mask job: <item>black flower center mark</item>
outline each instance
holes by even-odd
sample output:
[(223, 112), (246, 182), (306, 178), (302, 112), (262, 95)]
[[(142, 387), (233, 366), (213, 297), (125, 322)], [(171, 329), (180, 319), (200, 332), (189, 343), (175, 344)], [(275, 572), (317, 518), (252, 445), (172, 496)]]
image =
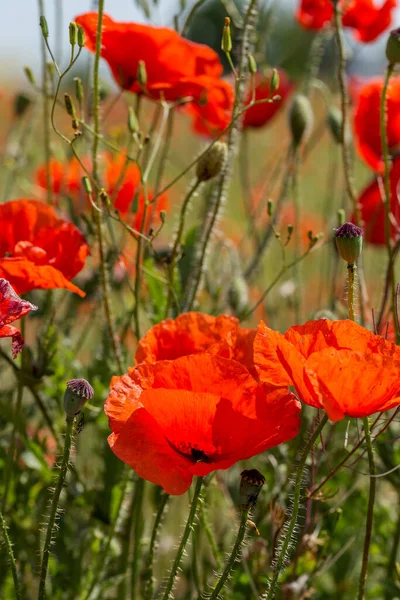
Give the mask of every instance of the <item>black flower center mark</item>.
[(185, 442), (179, 442), (178, 446), (173, 443), (167, 438), (165, 438), (170, 446), (174, 451), (195, 463), (201, 462), (206, 463), (210, 463), (212, 459), (201, 449), (196, 445), (198, 444), (193, 445)]

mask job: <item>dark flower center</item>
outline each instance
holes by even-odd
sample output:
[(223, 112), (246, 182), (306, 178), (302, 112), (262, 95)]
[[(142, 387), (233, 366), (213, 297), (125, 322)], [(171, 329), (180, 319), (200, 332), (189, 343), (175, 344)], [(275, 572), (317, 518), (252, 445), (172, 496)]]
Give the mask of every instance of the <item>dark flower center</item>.
[(181, 455), (195, 463), (201, 462), (206, 463), (210, 463), (212, 460), (202, 449), (197, 446), (197, 444), (193, 445), (189, 443), (181, 441), (176, 445), (167, 438), (165, 438), (172, 449)]

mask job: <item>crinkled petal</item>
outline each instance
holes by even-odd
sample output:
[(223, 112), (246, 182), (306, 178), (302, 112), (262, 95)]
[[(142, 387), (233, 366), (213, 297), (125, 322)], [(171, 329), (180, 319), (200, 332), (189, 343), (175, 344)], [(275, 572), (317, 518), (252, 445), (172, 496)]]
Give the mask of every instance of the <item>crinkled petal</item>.
[(6, 325), (0, 328), (0, 338), (12, 337), (12, 354), (14, 359), (20, 353), (23, 347), (24, 343), (23, 337), (18, 329), (10, 325)]
[(37, 265), (30, 261), (24, 258), (4, 258), (0, 260), (0, 276), (11, 281), (14, 288), (18, 294), (23, 294), (35, 289), (54, 289), (59, 288), (66, 289), (75, 293), (84, 298), (86, 294), (75, 285), (66, 279), (62, 272), (49, 265)]
[(5, 279), (0, 278), (0, 328), (21, 318), (32, 310), (37, 310), (37, 307), (26, 300), (21, 299), (14, 290), (9, 282)]

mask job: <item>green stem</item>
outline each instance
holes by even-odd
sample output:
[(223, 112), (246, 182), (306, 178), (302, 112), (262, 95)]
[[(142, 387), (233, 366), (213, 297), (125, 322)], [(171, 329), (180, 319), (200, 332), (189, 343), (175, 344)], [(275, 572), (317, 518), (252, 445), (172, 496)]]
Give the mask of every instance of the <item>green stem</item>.
[[(300, 254), (300, 233), (301, 207), (298, 184), (300, 160), (297, 146), (293, 150), (293, 163), (292, 186), (292, 190), (294, 210), (294, 225), (295, 257), (298, 258)], [(295, 315), (296, 323), (302, 322), (301, 313), (301, 273), (300, 271), (301, 267), (299, 263), (295, 263), (293, 272), (295, 283)]]
[(369, 467), (370, 482), (366, 526), (363, 555), (357, 599), (362, 600), (365, 598), (365, 587), (368, 568), (369, 552), (372, 534), (373, 519), (374, 513), (374, 506), (376, 491), (376, 472), (371, 438), (369, 418), (363, 418), (365, 439), (367, 451)]
[(189, 514), (177, 553), (170, 572), (169, 575), (165, 590), (162, 596), (162, 600), (170, 600), (172, 591), (175, 581), (183, 556), (184, 551), (191, 532), (193, 530), (196, 513), (201, 491), (203, 481), (203, 477), (198, 477), (193, 497)]
[(385, 237), (388, 260), (388, 277), (390, 281), (391, 289), (391, 298), (392, 310), (396, 336), (396, 343), (400, 344), (400, 333), (399, 324), (395, 318), (396, 296), (396, 285), (394, 269), (394, 257), (391, 236), (391, 224), (390, 220), (391, 204), (390, 174), (391, 164), (389, 153), (387, 134), (387, 114), (386, 107), (387, 93), (390, 80), (394, 70), (394, 64), (389, 63), (387, 67), (386, 74), (382, 91), (380, 109), (380, 133), (382, 145), (382, 152), (384, 164), (384, 195), (383, 199), (384, 203), (385, 219)]
[(396, 527), (394, 536), (393, 541), (392, 549), (390, 555), (388, 563), (387, 572), (387, 577), (388, 581), (392, 581), (393, 577), (396, 567), (396, 562), (400, 541), (400, 493), (398, 499), (398, 514)]
[(22, 597), (19, 583), (17, 570), (15, 557), (13, 551), (12, 544), (8, 535), (7, 525), (6, 524), (2, 513), (0, 510), (0, 528), (3, 538), (6, 550), (8, 560), (11, 568), (14, 584), (15, 597), (19, 600), (22, 600)]
[(207, 538), (211, 548), (214, 558), (216, 562), (216, 566), (218, 570), (222, 568), (222, 562), (220, 553), (216, 542), (213, 535), (210, 525), (208, 521), (206, 508), (204, 503), (201, 503), (199, 513), (201, 525)]
[(51, 502), (49, 520), (48, 522), (40, 569), (40, 576), (38, 600), (45, 600), (45, 586), (50, 550), (55, 534), (55, 524), (57, 515), (59, 499), (65, 482), (69, 461), (72, 444), (74, 418), (69, 419), (67, 417), (63, 456), (59, 474)]
[[(52, 186), (50, 162), (51, 157), (50, 138), (50, 115), (49, 108), (50, 110), (48, 88), (48, 73), (46, 57), (46, 43), (42, 34), (41, 39), (42, 76), (43, 117), (44, 147), (45, 158), (46, 176), (47, 201), (50, 205), (52, 202)], [(40, 16), (45, 16), (44, 0), (38, 0), (38, 4)]]
[(12, 471), (13, 464), (16, 447), (16, 440), (17, 424), (20, 417), (21, 408), (22, 404), (23, 390), (23, 386), (20, 378), (18, 381), (17, 400), (15, 408), (14, 416), (14, 420), (12, 432), (9, 449), (7, 456), (7, 460), (5, 468), (4, 480), (5, 480), (4, 486), (4, 490), (2, 506), (2, 511), (5, 512), (9, 487), (11, 481)]
[[(115, 358), (120, 372), (123, 372), (123, 367), (119, 343), (115, 332), (114, 327), (110, 295), (110, 290), (106, 259), (103, 216), (101, 212), (94, 210), (93, 215), (99, 249), (100, 259), (101, 278), (103, 290), (103, 302), (109, 335)], [(93, 112), (94, 132), (92, 154), (92, 179), (97, 182), (98, 178), (98, 153), (100, 130), (100, 111), (99, 72), (99, 67), (101, 51), (102, 31), (102, 27), (104, 8), (104, 0), (99, 0), (98, 5), (98, 22), (93, 74)]]
[(131, 600), (135, 600), (137, 596), (138, 570), (141, 546), (141, 540), (143, 528), (143, 504), (145, 484), (145, 480), (140, 478), (139, 478), (136, 485), (134, 505), (133, 528), (133, 543), (134, 541), (133, 554), (131, 568)]
[(348, 310), (349, 319), (355, 322), (354, 302), (355, 280), (356, 264), (347, 264), (348, 274), (348, 292), (347, 296)]
[(292, 511), (291, 517), (287, 528), (285, 537), (278, 551), (277, 561), (273, 576), (269, 584), (268, 592), (262, 597), (266, 600), (272, 600), (275, 596), (276, 589), (279, 578), (285, 566), (288, 555), (288, 550), (291, 546), (293, 542), (293, 537), (296, 527), (302, 492), (302, 481), (307, 458), (327, 421), (329, 417), (325, 414), (311, 436), (301, 455), (296, 472), (294, 487), (294, 493)]
[(208, 600), (217, 600), (219, 597), (219, 593), (230, 576), (234, 566), (239, 557), (245, 537), (249, 510), (243, 510), (241, 516), (240, 524), (236, 539), (231, 553), (224, 570), (221, 576), (211, 592), (211, 595), (207, 595)]
[(157, 539), (160, 525), (161, 525), (165, 510), (167, 506), (170, 496), (164, 492), (163, 494), (159, 508), (157, 512), (153, 527), (151, 536), (149, 550), (145, 572), (145, 585), (144, 600), (152, 600), (153, 596), (153, 587), (154, 583), (153, 579), (154, 559)]

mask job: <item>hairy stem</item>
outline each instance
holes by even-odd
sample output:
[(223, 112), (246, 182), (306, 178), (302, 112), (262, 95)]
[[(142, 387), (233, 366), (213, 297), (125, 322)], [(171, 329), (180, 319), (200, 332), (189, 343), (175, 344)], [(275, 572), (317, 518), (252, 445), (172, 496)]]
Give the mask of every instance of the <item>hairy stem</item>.
[(4, 542), (7, 556), (13, 576), (15, 596), (17, 600), (22, 600), (22, 597), (18, 577), (16, 562), (11, 542), (9, 537), (6, 523), (3, 516), (3, 514), (0, 510), (0, 529)]
[(154, 574), (153, 576), (154, 564), (154, 559), (157, 539), (160, 527), (170, 496), (164, 492), (156, 515), (151, 536), (147, 561), (144, 580), (146, 585), (144, 595), (144, 600), (152, 600), (153, 596)]

